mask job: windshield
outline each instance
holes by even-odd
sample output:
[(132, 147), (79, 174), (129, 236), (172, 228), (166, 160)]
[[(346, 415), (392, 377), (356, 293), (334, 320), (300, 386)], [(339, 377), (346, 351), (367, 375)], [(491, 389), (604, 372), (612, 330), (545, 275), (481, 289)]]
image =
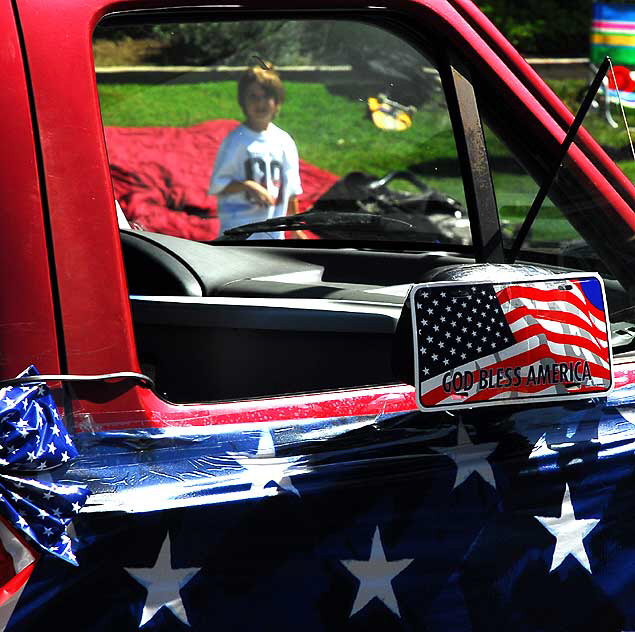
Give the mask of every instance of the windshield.
[[(121, 212), (133, 228), (210, 243), (241, 240), (275, 242), (334, 240), (391, 243), (416, 243), (426, 248), (448, 248), (468, 254), (472, 241), (460, 156), (442, 84), (443, 64), (430, 52), (425, 53), (398, 36), (372, 25), (344, 20), (297, 21), (265, 20), (258, 21), (155, 24), (140, 26), (99, 26), (93, 35), (98, 84), (114, 190)], [(630, 237), (623, 239), (616, 258), (611, 224), (597, 220), (604, 202), (589, 182), (581, 184), (579, 163), (567, 157), (557, 175), (522, 250), (521, 257), (569, 267), (602, 271), (631, 286)], [(557, 145), (538, 120), (531, 121), (502, 96), (509, 86), (480, 86), (478, 73), (473, 79), (486, 138), (504, 245), (509, 248), (541, 184), (553, 171)]]
[[(379, 233), (364, 220), (350, 217), (345, 226), (336, 221), (300, 230), (256, 232), (249, 240), (294, 239), (407, 239), (440, 244), (470, 245), (471, 239), (457, 149), (436, 63), (395, 35), (371, 25), (344, 21), (264, 21), (158, 25), (143, 27), (98, 27), (94, 43), (100, 97), (115, 193), (121, 208), (133, 227), (210, 242), (239, 226), (313, 211), (383, 215), (400, 222), (385, 222)], [(123, 67), (113, 52), (141, 55), (143, 68)]]

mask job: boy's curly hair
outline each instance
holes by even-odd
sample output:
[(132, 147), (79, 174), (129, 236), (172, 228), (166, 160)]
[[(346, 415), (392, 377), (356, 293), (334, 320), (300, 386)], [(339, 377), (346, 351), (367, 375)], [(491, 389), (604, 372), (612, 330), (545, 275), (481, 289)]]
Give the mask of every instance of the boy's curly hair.
[(240, 105), (244, 110), (244, 106), (245, 95), (247, 88), (250, 84), (255, 83), (262, 87), (266, 94), (274, 99), (278, 105), (283, 103), (285, 94), (281, 79), (271, 63), (267, 63), (265, 68), (258, 66), (251, 66), (241, 76), (238, 83), (238, 100)]

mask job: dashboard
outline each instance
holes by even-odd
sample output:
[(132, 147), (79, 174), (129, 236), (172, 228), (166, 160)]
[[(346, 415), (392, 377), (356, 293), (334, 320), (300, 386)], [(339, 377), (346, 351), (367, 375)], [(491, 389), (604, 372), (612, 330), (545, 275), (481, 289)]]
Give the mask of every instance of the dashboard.
[[(220, 401), (399, 383), (394, 363), (396, 333), (405, 299), (411, 284), (435, 280), (454, 280), (465, 278), (500, 281), (565, 271), (551, 266), (475, 264), (473, 259), (448, 252), (391, 252), (348, 248), (300, 248), (287, 246), (207, 244), (159, 234), (124, 230), (121, 237), (139, 359), (142, 370), (155, 380), (158, 392), (167, 400), (180, 403)], [(609, 302), (619, 305), (624, 301), (623, 291), (615, 281), (606, 283)]]

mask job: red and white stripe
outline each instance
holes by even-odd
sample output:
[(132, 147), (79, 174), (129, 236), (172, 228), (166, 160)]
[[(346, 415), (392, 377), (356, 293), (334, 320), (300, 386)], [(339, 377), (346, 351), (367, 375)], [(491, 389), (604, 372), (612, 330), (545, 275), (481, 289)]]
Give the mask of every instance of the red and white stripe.
[[(604, 391), (611, 383), (608, 333), (604, 313), (588, 301), (577, 283), (567, 283), (572, 289), (562, 290), (542, 290), (528, 286), (494, 286), (506, 319), (518, 342), (500, 351), (452, 368), (452, 373), (471, 373), (474, 378), (474, 385), (463, 394), (447, 393), (442, 386), (445, 373), (423, 381), (420, 386), (421, 400), (425, 407), (499, 399), (506, 400), (529, 394), (556, 395), (565, 392), (576, 393)], [(535, 373), (544, 362), (552, 363), (587, 362), (592, 376), (591, 382), (584, 385), (550, 384), (527, 384), (527, 378), (532, 366)], [(516, 387), (506, 387), (480, 389), (478, 385), (480, 370), (513, 368), (521, 367), (521, 384)]]
[(13, 613), (19, 599), (34, 569), (39, 555), (25, 542), (21, 536), (3, 520), (0, 518), (0, 632), (4, 631)]

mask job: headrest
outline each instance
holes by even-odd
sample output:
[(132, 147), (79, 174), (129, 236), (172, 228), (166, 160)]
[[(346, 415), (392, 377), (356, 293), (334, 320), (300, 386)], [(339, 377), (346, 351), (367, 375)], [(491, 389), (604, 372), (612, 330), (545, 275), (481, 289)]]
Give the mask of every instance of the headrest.
[(421, 282), (448, 281), (489, 281), (495, 283), (525, 280), (537, 276), (554, 275), (554, 270), (530, 264), (508, 264), (476, 263), (474, 264), (455, 264), (435, 268), (425, 275)]

